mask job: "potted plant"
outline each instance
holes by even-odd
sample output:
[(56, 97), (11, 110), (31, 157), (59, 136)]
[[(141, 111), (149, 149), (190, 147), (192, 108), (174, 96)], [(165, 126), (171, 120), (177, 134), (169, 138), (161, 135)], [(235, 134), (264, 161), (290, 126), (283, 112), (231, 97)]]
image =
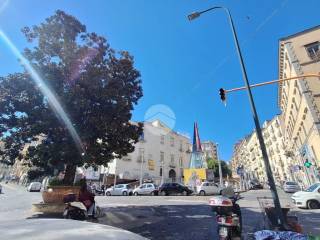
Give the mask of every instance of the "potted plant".
[(62, 179), (56, 178), (52, 178), (49, 182), (47, 189), (47, 190), (42, 192), (42, 195), (44, 203), (57, 203), (55, 204), (63, 203), (63, 199), (65, 195), (70, 194), (76, 194), (76, 197), (78, 197), (80, 188), (80, 184), (84, 181), (85, 184), (85, 179), (78, 182), (72, 185), (65, 185)]

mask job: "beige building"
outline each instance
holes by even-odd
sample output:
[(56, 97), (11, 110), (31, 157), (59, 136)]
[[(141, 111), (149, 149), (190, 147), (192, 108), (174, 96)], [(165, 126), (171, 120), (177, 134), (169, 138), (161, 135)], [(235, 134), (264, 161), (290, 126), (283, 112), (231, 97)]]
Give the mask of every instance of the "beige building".
[[(275, 116), (272, 120), (264, 122), (262, 130), (272, 171), (276, 182), (280, 185), (282, 181), (288, 180), (292, 180), (293, 178), (290, 167), (290, 159), (286, 153), (286, 148), (281, 126), (281, 116)], [(238, 166), (243, 166), (245, 179), (249, 180), (253, 178), (256, 178), (263, 182), (267, 181), (264, 164), (261, 151), (259, 142), (255, 131), (240, 141), (235, 145), (231, 165), (233, 171), (235, 174)]]
[(218, 159), (217, 148), (217, 144), (211, 141), (203, 141), (201, 144), (202, 150), (204, 154), (205, 158), (206, 159), (210, 158), (214, 159)]
[[(290, 165), (294, 172), (295, 180), (307, 185), (320, 180), (316, 178), (318, 174), (317, 169), (320, 165), (320, 78), (301, 78), (297, 80), (287, 81), (279, 84), (278, 99), (278, 103), (282, 113), (282, 124), (285, 140), (286, 150), (292, 159)], [(279, 79), (303, 75), (313, 73), (320, 73), (320, 26), (318, 26), (281, 39), (279, 40)], [(303, 166), (306, 161), (312, 162), (312, 168), (306, 168)]]

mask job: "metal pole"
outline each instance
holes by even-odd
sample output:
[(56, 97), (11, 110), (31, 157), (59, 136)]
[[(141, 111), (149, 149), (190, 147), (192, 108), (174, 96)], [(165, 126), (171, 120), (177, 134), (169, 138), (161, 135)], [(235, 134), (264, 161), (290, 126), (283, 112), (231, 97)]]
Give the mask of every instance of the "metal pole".
[(227, 8), (223, 8), (227, 11), (229, 17), (229, 21), (231, 26), (234, 39), (240, 63), (245, 84), (247, 88), (248, 95), (250, 103), (256, 130), (257, 136), (259, 141), (262, 154), (269, 183), (275, 207), (278, 217), (278, 223), (280, 227), (284, 227), (285, 221), (282, 211), (277, 191), (269, 161), (266, 148), (263, 137), (258, 116), (252, 94), (245, 67), (238, 40), (235, 29), (234, 24), (230, 12)]
[(214, 7), (201, 12), (189, 15), (189, 21), (199, 16), (203, 13), (212, 10), (217, 9), (221, 9), (225, 10), (228, 16), (236, 48), (241, 68), (243, 77), (247, 90), (254, 121), (257, 135), (259, 141), (262, 154), (265, 166), (266, 173), (267, 175), (274, 204), (278, 219), (278, 224), (280, 228), (284, 228), (285, 223), (285, 219), (282, 211), (279, 199), (270, 164), (267, 153), (265, 144), (263, 138), (259, 120), (252, 94), (245, 67), (237, 36), (233, 21), (230, 12), (227, 8), (218, 6), (220, 7)]
[[(250, 85), (250, 88), (258, 87), (261, 86), (268, 85), (276, 83), (288, 81), (293, 80), (305, 78), (318, 77), (320, 77), (320, 74), (305, 74), (307, 75), (303, 75), (292, 77), (281, 79), (269, 81), (255, 84)], [(242, 90), (243, 90), (247, 88), (245, 85), (244, 87), (240, 87), (227, 90), (224, 91), (227, 93)]]
[(221, 188), (223, 185), (223, 181), (222, 176), (223, 178), (222, 173), (221, 162), (219, 157), (218, 148), (218, 143), (216, 144), (217, 146), (217, 156), (219, 171), (219, 183)]
[(117, 159), (115, 159), (115, 165), (114, 178), (114, 188), (116, 184), (116, 171), (117, 167), (116, 162)]
[(141, 160), (140, 169), (140, 182), (139, 180), (140, 184), (141, 186), (142, 184), (142, 180), (143, 176), (142, 178), (143, 167), (144, 157), (144, 153), (143, 149), (140, 148), (140, 156)]
[(162, 185), (164, 182), (164, 158), (162, 161), (162, 170), (161, 183)]

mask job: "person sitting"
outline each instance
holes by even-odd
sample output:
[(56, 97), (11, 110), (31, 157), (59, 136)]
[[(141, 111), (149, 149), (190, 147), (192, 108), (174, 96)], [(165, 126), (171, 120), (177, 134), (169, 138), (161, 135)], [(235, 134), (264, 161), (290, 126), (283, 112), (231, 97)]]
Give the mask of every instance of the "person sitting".
[(95, 196), (92, 192), (88, 191), (88, 189), (86, 183), (85, 183), (83, 184), (82, 184), (80, 189), (79, 196), (79, 201), (83, 203), (87, 209), (87, 211), (88, 217), (95, 218), (95, 203), (94, 196)]

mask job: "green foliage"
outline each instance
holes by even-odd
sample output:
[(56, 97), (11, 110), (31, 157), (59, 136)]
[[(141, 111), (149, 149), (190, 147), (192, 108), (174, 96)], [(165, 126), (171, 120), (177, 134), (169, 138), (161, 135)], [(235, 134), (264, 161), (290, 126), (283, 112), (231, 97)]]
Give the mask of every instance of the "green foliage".
[(65, 185), (62, 179), (54, 178), (53, 178), (49, 180), (48, 186), (61, 186)]
[[(219, 169), (218, 160), (210, 158), (208, 158), (207, 161), (208, 169), (212, 169), (214, 170), (214, 174), (215, 176), (219, 176)], [(221, 161), (221, 165), (222, 173), (223, 177), (231, 176), (232, 172), (229, 168), (226, 162), (225, 161)]]
[(89, 165), (105, 165), (116, 156), (120, 158), (134, 150), (133, 144), (137, 142), (142, 131), (142, 124), (137, 125), (130, 123), (132, 110), (142, 96), (140, 73), (134, 67), (133, 57), (127, 52), (123, 51), (117, 52), (111, 48), (105, 38), (94, 33), (87, 32), (86, 27), (74, 17), (58, 10), (55, 14), (37, 26), (23, 28), (22, 32), (33, 47), (25, 49), (24, 55), (53, 91), (63, 106), (80, 137), (86, 152), (84, 159), (76, 147), (66, 127), (52, 110), (47, 98), (39, 90), (39, 86), (35, 84), (28, 72), (14, 73), (0, 78), (0, 133), (4, 142), (4, 147), (1, 151), (1, 160), (10, 164), (14, 164), (15, 160), (22, 157), (21, 152), (26, 143), (36, 143), (29, 146), (26, 158), (32, 167), (38, 167), (38, 171), (31, 174), (50, 175), (65, 170), (65, 177), (64, 182), (71, 184), (77, 166), (81, 166), (85, 163)]

